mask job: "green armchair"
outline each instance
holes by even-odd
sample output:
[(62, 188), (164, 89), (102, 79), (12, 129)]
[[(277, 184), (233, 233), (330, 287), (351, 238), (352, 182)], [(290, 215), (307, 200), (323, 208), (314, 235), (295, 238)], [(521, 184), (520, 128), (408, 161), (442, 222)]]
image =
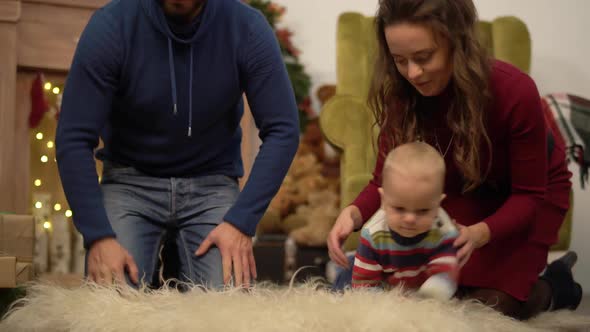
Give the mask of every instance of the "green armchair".
[[(339, 18), (337, 28), (337, 75), (336, 94), (324, 106), (320, 114), (320, 125), (326, 139), (342, 152), (340, 168), (341, 176), (341, 208), (350, 204), (371, 179), (376, 159), (376, 141), (377, 131), (373, 125), (374, 118), (367, 104), (367, 97), (371, 79), (376, 48), (376, 39), (374, 31), (373, 18), (364, 16), (358, 13), (344, 13)], [(517, 17), (500, 17), (490, 22), (482, 20), (478, 26), (481, 41), (495, 58), (508, 62), (528, 73), (530, 68), (531, 56), (531, 39), (526, 25)], [(560, 248), (565, 249), (569, 244), (569, 219), (560, 232)], [(344, 245), (345, 250), (354, 250), (358, 242), (358, 234), (354, 233)]]

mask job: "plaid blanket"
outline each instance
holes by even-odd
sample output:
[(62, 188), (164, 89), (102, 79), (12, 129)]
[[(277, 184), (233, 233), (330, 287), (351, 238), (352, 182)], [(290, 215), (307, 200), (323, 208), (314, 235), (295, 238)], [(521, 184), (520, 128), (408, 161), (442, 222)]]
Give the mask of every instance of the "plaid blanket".
[(542, 97), (542, 105), (545, 118), (553, 133), (554, 138), (563, 142), (566, 148), (568, 162), (573, 161), (578, 164), (580, 171), (580, 176), (581, 186), (583, 189), (588, 181), (588, 169), (590, 165), (590, 100), (568, 94), (560, 93), (558, 94), (549, 94)]

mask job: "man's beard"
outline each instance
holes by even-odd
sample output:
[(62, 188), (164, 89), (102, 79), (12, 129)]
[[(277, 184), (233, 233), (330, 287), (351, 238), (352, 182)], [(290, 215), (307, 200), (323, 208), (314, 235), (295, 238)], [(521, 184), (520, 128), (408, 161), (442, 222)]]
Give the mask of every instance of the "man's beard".
[(196, 0), (190, 4), (177, 3), (173, 3), (162, 0), (160, 0), (163, 9), (168, 19), (178, 24), (186, 24), (191, 22), (192, 20), (201, 9), (205, 1), (206, 0)]

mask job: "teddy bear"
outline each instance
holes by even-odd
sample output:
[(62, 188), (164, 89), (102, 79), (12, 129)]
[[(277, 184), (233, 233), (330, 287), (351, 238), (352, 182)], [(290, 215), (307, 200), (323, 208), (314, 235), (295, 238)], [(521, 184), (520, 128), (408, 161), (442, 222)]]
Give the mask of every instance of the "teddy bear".
[(320, 128), (319, 121), (317, 117), (308, 121), (305, 131), (301, 137), (300, 148), (303, 154), (309, 153), (315, 156), (319, 162), (323, 162), (325, 156), (324, 139)]
[[(257, 229), (257, 234), (278, 234), (283, 233), (288, 234), (288, 232), (298, 227), (304, 226), (307, 219), (305, 209), (305, 205), (308, 201), (308, 195), (313, 192), (327, 188), (329, 183), (320, 173), (321, 167), (318, 163), (317, 158), (312, 154), (298, 152), (279, 190), (271, 201), (267, 210), (259, 222)], [(296, 207), (301, 207), (304, 209), (297, 212)]]
[(307, 209), (302, 209), (298, 208), (297, 212), (307, 214), (301, 217), (307, 221), (305, 226), (296, 228), (290, 231), (289, 235), (299, 246), (317, 247), (321, 247), (325, 246), (327, 237), (339, 213), (339, 198), (337, 193), (332, 190), (327, 189), (317, 192), (313, 192), (309, 194)]
[(294, 209), (292, 188), (288, 185), (282, 185), (279, 189), (277, 193), (271, 201), (266, 211), (262, 217), (257, 227), (257, 234), (280, 234), (284, 233), (282, 222), (283, 218), (291, 213)]
[(305, 145), (301, 144), (296, 154), (288, 171), (288, 175), (291, 176), (293, 181), (295, 181), (302, 177), (302, 176), (314, 173), (318, 173), (321, 171), (321, 167), (316, 156), (305, 148)]
[[(300, 243), (325, 244), (325, 239), (318, 240), (318, 235), (312, 234), (325, 226), (317, 228), (317, 224), (325, 225), (333, 223), (338, 213), (339, 182), (339, 154), (328, 145), (322, 134), (318, 117), (309, 120), (304, 131), (301, 136), (299, 147), (286, 176), (279, 190), (270, 203), (257, 228), (257, 234), (279, 233), (292, 234), (296, 229), (305, 229), (294, 234)], [(318, 90), (317, 95), (323, 105), (335, 92), (335, 86), (325, 86)], [(313, 229), (309, 230), (309, 224), (314, 224)], [(321, 230), (326, 235), (326, 230)], [(320, 238), (325, 236), (320, 234)]]
[(327, 181), (321, 174), (317, 173), (311, 173), (306, 175), (299, 178), (295, 184), (295, 189), (293, 192), (292, 197), (293, 203), (297, 206), (307, 203), (309, 198), (310, 193), (311, 193), (325, 189), (327, 185)]

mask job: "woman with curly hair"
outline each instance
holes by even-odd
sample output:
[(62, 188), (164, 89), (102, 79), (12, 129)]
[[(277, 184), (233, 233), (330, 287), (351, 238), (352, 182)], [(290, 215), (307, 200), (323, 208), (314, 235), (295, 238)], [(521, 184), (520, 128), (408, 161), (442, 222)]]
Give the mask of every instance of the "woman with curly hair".
[[(344, 267), (350, 265), (340, 246), (351, 232), (359, 229), (380, 207), (379, 189), (384, 158), (391, 149), (404, 143), (420, 140), (433, 145), (444, 158), (447, 170), (442, 206), (459, 225), (461, 234), (454, 243), (458, 250), (459, 263), (462, 267), (457, 297), (477, 299), (512, 317), (525, 320), (544, 310), (568, 308), (575, 309), (581, 300), (581, 287), (572, 279), (571, 268), (575, 261), (575, 254), (571, 253), (546, 268), (549, 246), (554, 243), (569, 206), (570, 180), (571, 174), (566, 168), (564, 146), (553, 140), (542, 113), (539, 93), (533, 80), (527, 75), (511, 65), (488, 57), (476, 36), (477, 13), (472, 0), (380, 0), (375, 22), (378, 42), (377, 58), (369, 99), (380, 132), (378, 144), (379, 152), (373, 178), (352, 204), (342, 211), (328, 237), (328, 247), (333, 260)], [(406, 227), (412, 228), (420, 211), (400, 211), (406, 219)]]

